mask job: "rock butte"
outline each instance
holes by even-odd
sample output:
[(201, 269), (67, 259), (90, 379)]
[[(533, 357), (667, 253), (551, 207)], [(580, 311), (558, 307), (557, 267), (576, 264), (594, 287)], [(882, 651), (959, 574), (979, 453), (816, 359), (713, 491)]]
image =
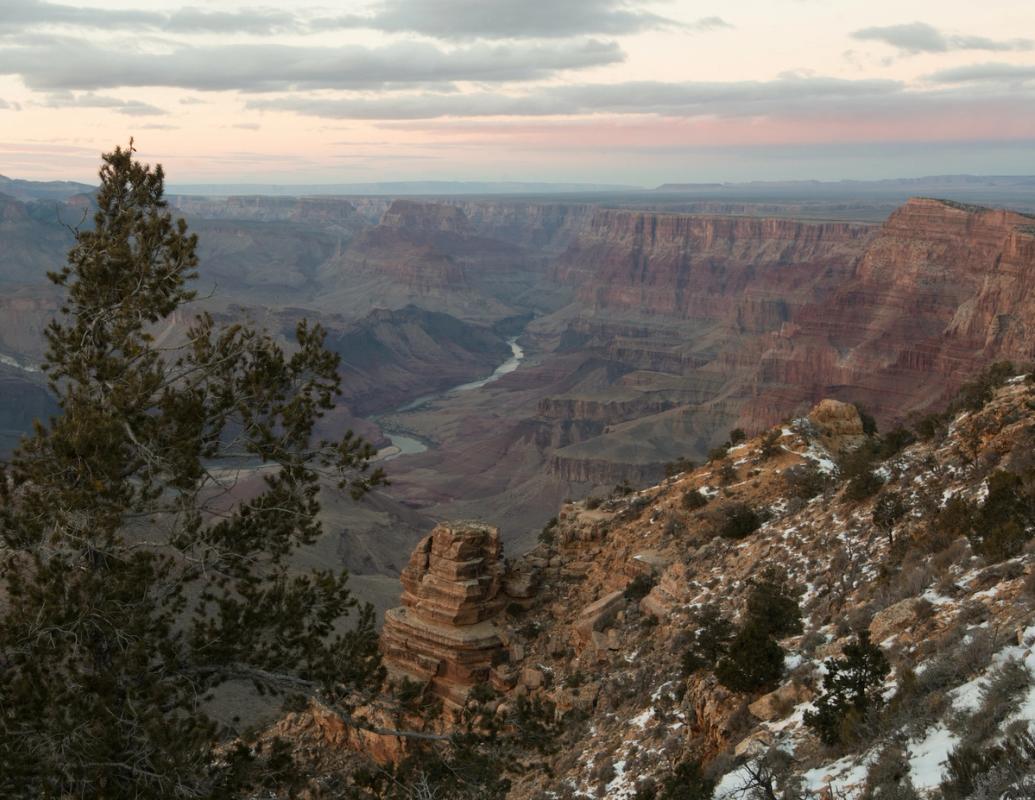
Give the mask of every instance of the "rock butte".
[(403, 587), (402, 606), (387, 611), (381, 638), (381, 645), (386, 667), (393, 677), (410, 679), (429, 686), (430, 690), (449, 704), (463, 706), (471, 687), (488, 680), (493, 661), (504, 652), (499, 630), (492, 620), (504, 606), (502, 584), (505, 569), (499, 530), (495, 527), (469, 522), (441, 523), (418, 544), (401, 576)]

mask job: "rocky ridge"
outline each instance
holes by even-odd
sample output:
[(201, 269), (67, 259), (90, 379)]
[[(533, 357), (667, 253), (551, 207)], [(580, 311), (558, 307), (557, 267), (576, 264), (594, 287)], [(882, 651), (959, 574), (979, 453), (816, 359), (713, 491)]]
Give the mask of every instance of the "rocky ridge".
[[(851, 454), (870, 442), (856, 408), (828, 399), (807, 416), (731, 448), (727, 457), (640, 491), (565, 506), (538, 546), (491, 580), (539, 587), (520, 604), (478, 607), (478, 625), (492, 621), (506, 653), (480, 676), (468, 675), (469, 687), (490, 684), (499, 698), (489, 705), (505, 723), (517, 698), (538, 699), (548, 711), (559, 748), (513, 777), (512, 798), (583, 797), (631, 798), (664, 780), (681, 760), (699, 758), (717, 783), (716, 798), (747, 798), (764, 772), (776, 797), (859, 797), (880, 778), (876, 765), (900, 748), (904, 775), (920, 797), (934, 797), (955, 747), (985, 746), (1035, 726), (1035, 553), (1028, 524), (1027, 545), (996, 559), (977, 549), (979, 541), (952, 532), (950, 503), (955, 497), (981, 507), (1001, 472), (1031, 482), (1035, 441), (1035, 384), (1020, 377), (1008, 381), (983, 407), (960, 414), (929, 439), (911, 444), (896, 432), (882, 442), (900, 441), (867, 469), (879, 485), (863, 497), (838, 477), (837, 454)], [(709, 603), (733, 620), (743, 617), (746, 598), (766, 565), (778, 565), (797, 590), (805, 625), (800, 633), (782, 637), (784, 675), (764, 690), (746, 694), (725, 688), (708, 669), (687, 672), (682, 656), (696, 632), (695, 613)], [(824, 746), (803, 721), (822, 689), (825, 659), (839, 656), (858, 630), (867, 630), (893, 667), (880, 688), (886, 703), (854, 736), (835, 748)], [(422, 591), (413, 580), (428, 572), (434, 547), (426, 539), (415, 554), (403, 601), (416, 608)], [(733, 508), (758, 510), (758, 528), (738, 539), (724, 535)], [(876, 507), (891, 494), (903, 501), (903, 510), (890, 526), (877, 524)], [(1014, 671), (1010, 698), (989, 709), (1005, 673)], [(975, 715), (995, 717), (980, 736), (973, 732)], [(463, 630), (455, 609), (437, 620)], [(401, 629), (395, 628), (386, 651), (390, 665)], [(441, 533), (445, 554), (457, 540)]]

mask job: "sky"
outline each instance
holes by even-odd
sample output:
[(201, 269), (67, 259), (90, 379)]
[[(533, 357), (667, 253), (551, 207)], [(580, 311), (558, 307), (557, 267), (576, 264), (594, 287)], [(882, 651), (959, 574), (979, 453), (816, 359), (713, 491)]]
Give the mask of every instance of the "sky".
[(668, 182), (886, 178), (946, 174), (1035, 174), (1035, 3), (1030, 0), (684, 0), (336, 0), (279, 0), (275, 6), (220, 0), (115, 0), (0, 0), (0, 174), (19, 178), (94, 181), (99, 154), (134, 137), (141, 159), (163, 163), (170, 183), (342, 183), (414, 180), (550, 181), (652, 186)]

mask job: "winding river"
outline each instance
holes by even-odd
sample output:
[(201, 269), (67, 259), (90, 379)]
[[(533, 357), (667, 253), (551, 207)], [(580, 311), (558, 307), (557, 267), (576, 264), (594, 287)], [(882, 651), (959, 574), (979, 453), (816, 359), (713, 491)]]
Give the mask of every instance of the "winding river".
[[(517, 342), (517, 337), (507, 339), (507, 343), (511, 350), (511, 356), (501, 364), (487, 377), (474, 381), (458, 385), (441, 392), (419, 397), (393, 410), (390, 414), (412, 411), (425, 405), (448, 396), (481, 388), (515, 371), (525, 357), (525, 352)], [(376, 461), (389, 461), (404, 455), (411, 455), (426, 451), (428, 446), (419, 439), (381, 426), (385, 435), (392, 444), (378, 452)], [(373, 417), (374, 421), (381, 423), (381, 417)]]

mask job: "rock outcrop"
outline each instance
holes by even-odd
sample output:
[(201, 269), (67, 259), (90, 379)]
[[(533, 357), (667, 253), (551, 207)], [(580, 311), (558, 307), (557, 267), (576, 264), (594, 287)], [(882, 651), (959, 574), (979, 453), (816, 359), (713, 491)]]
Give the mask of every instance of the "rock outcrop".
[(500, 535), (497, 528), (476, 523), (442, 523), (418, 544), (401, 576), (403, 587), (402, 606), (387, 611), (381, 641), (385, 664), (390, 674), (426, 684), (432, 692), (454, 707), (462, 706), (471, 688), (487, 680), (494, 661), (502, 651), (502, 641), (493, 619), (502, 609), (505, 595), (501, 592), (504, 572)]

